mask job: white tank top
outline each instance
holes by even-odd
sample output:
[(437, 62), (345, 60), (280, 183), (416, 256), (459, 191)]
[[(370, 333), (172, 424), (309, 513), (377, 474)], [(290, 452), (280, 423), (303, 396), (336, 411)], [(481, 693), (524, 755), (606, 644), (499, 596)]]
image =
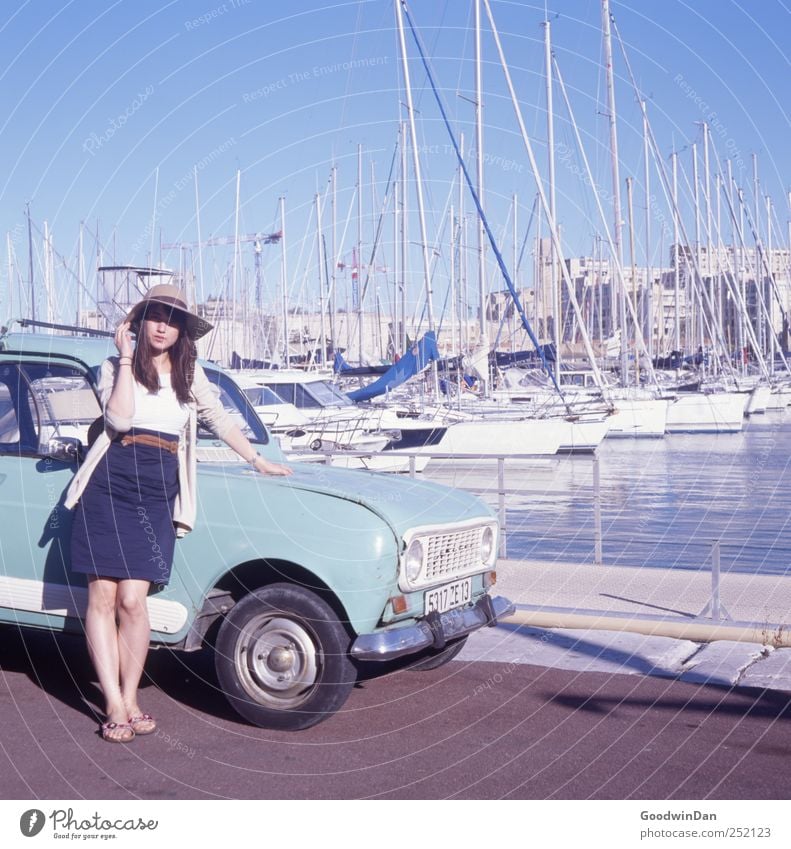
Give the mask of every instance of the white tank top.
[(160, 374), (160, 390), (155, 393), (150, 392), (135, 380), (133, 381), (135, 398), (135, 413), (132, 420), (132, 426), (136, 428), (142, 428), (175, 435), (179, 435), (188, 420), (189, 414), (189, 406), (179, 402), (171, 385), (170, 374)]

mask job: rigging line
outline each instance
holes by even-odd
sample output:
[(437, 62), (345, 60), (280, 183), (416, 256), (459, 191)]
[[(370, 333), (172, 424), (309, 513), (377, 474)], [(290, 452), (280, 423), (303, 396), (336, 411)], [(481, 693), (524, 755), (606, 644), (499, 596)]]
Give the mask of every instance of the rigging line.
[[(733, 225), (744, 252), (744, 257), (748, 265), (748, 270), (753, 274), (759, 306), (762, 308), (769, 325), (768, 330), (775, 339), (782, 362), (788, 371), (789, 364), (783, 350), (780, 338), (771, 323), (769, 311), (766, 305), (758, 283), (758, 269), (751, 258), (744, 237), (741, 227), (737, 224), (736, 213), (731, 200), (729, 192), (725, 190), (726, 184), (723, 178), (721, 162), (715, 149), (714, 154), (722, 189), (727, 203)], [(738, 297), (737, 301), (746, 319), (745, 327), (765, 376), (770, 377), (763, 354), (754, 335), (754, 329), (750, 320), (746, 302), (743, 302), (740, 286), (735, 287)], [(741, 202), (747, 217), (747, 222), (754, 237), (756, 233), (752, 228), (748, 205)], [(730, 258), (726, 256), (729, 270), (736, 284), (736, 273)], [(766, 264), (766, 269), (773, 284), (774, 280), (770, 267)], [(787, 324), (787, 316), (780, 302), (781, 313)], [(775, 285), (773, 290), (779, 302), (780, 296)], [(733, 185), (739, 193), (739, 188), (734, 179)], [(723, 236), (718, 232), (721, 241)], [(727, 274), (725, 279), (728, 284)], [(765, 264), (766, 259), (762, 257)]]
[[(346, 118), (346, 108), (349, 97), (351, 85), (352, 70), (351, 67), (347, 73), (345, 90), (344, 92), (337, 130), (341, 129), (345, 126)], [(356, 25), (352, 41), (351, 50), (352, 60), (354, 60), (357, 49), (357, 45), (358, 35), (361, 29), (361, 22), (364, 3), (360, 2), (358, 5)]]
[[(449, 0), (445, 0), (445, 4), (440, 17), (439, 21), (436, 26), (436, 32), (431, 49), (432, 56), (436, 51), (438, 41), (443, 29), (443, 24), (447, 13)], [(423, 94), (425, 90), (425, 82), (418, 87), (418, 92), (416, 105), (416, 109), (419, 113)]]
[[(756, 245), (756, 260), (760, 259), (766, 273), (771, 282), (772, 290), (776, 298), (784, 317), (787, 318), (782, 303), (781, 297), (773, 274), (771, 270), (770, 258), (767, 259), (765, 248), (758, 232), (758, 225), (754, 220), (748, 204), (744, 204), (745, 211), (747, 222)], [(758, 276), (758, 270), (756, 266), (755, 271), (756, 283)]]
[[(66, 272), (77, 281), (78, 285), (85, 293), (94, 307), (109, 324), (112, 320), (111, 316), (107, 315), (102, 308), (100, 301), (97, 301), (90, 289), (68, 265), (66, 257), (57, 250), (52, 243), (52, 236), (50, 233), (50, 249), (54, 257), (63, 267)], [(43, 232), (31, 218), (31, 227), (38, 235), (43, 237)], [(41, 261), (36, 246), (36, 255), (40, 266)], [(65, 305), (65, 292), (64, 297), (59, 306)], [(19, 269), (16, 270), (20, 274)]]
[[(745, 329), (765, 377), (769, 377), (769, 372), (766, 366), (765, 359), (754, 333), (754, 329), (749, 320), (747, 308), (738, 285), (732, 287), (729, 278), (730, 276), (736, 284), (736, 273), (730, 258), (726, 255), (725, 259), (728, 273), (723, 276), (727, 289), (747, 319)], [(735, 211), (731, 204), (726, 182), (723, 177), (720, 158), (715, 147), (713, 154), (717, 170), (716, 176), (720, 177), (720, 186), (731, 216), (732, 222), (736, 223)], [(722, 234), (714, 221), (713, 227), (718, 239), (718, 246), (723, 243)], [(707, 238), (713, 242), (713, 234), (706, 223), (705, 228)], [(757, 280), (757, 271), (752, 264), (752, 260), (747, 256), (750, 267)], [(737, 231), (742, 245), (746, 250), (746, 247), (740, 227)], [(682, 175), (688, 186), (688, 180), (685, 171), (682, 166)], [(762, 297), (760, 306), (764, 306)]]
[[(363, 302), (369, 285), (371, 273), (371, 269), (375, 260), (377, 250), (382, 233), (384, 219), (390, 200), (390, 193), (393, 183), (393, 176), (399, 150), (399, 146), (396, 142), (394, 148), (384, 194), (377, 223), (377, 227), (373, 242), (365, 280), (360, 295), (361, 304)], [(360, 262), (362, 258), (357, 261)]]
[[(515, 279), (521, 266), (522, 261), (529, 236), (535, 216), (539, 199), (538, 193), (536, 194), (522, 244), (514, 273)], [(500, 323), (493, 347), (496, 348), (498, 342), (500, 338), (505, 321), (512, 316), (512, 311), (507, 306), (504, 311), (503, 318)]]
[(554, 374), (554, 369), (550, 369), (542, 349), (527, 317), (506, 267), (501, 253), (495, 240), (488, 221), (463, 159), (455, 136), (448, 120), (447, 115), (425, 55), (420, 38), (417, 33), (409, 11), (404, 0), (399, 0), (402, 5), (414, 39), (424, 66), (433, 92), (444, 122), (452, 143), (461, 169), (502, 274), (526, 330), (541, 359), (542, 365), (551, 378), (556, 390), (565, 404), (565, 399)]
[[(468, 10), (466, 24), (464, 28), (464, 39), (460, 53), (462, 60), (459, 64), (459, 68), (456, 86), (456, 99), (455, 103), (458, 104), (461, 87), (461, 82), (464, 66), (464, 58), (467, 54), (469, 33), (471, 29), (471, 20), (473, 13), (473, 4), (470, 4)], [(458, 105), (454, 115), (454, 120), (458, 122)]]
[(535, 216), (539, 199), (538, 193), (534, 198), (534, 202), (532, 207), (530, 216), (523, 241), (520, 249), (520, 253), (517, 261), (517, 265), (515, 271), (515, 277), (517, 274), (521, 267), (529, 236)]
[(654, 385), (658, 387), (656, 376), (643, 336), (635, 307), (630, 298), (626, 294), (626, 286), (622, 262), (614, 248), (614, 242), (593, 176), (590, 165), (582, 140), (557, 57), (553, 51), (552, 61), (561, 94), (568, 114), (576, 145), (577, 152), (585, 167), (585, 173), (593, 190), (593, 195), (597, 209), (603, 225), (609, 247), (614, 272), (611, 285), (614, 286), (617, 279), (622, 292), (631, 317), (635, 331), (635, 340), (636, 356), (643, 352), (648, 362), (648, 372)]
[[(648, 139), (654, 154), (655, 161), (659, 169), (660, 182), (666, 202), (669, 208), (674, 210), (674, 215), (678, 220), (679, 229), (686, 245), (691, 245), (687, 230), (677, 205), (673, 203), (669, 180), (659, 150), (658, 144), (651, 125), (647, 118), (645, 99), (640, 96), (640, 92), (636, 82), (625, 46), (619, 32), (614, 16), (611, 15), (611, 23), (620, 47), (633, 89), (639, 101), (642, 115), (646, 118), (646, 125), (648, 132)], [(702, 279), (699, 263), (693, 251), (690, 256), (695, 274), (698, 279)], [(709, 294), (705, 287), (700, 288), (707, 306), (712, 314), (714, 313)], [(722, 334), (718, 332), (718, 342), (721, 346), (721, 350), (728, 351), (728, 346)], [(732, 378), (736, 384), (736, 375), (728, 357), (725, 361)], [(717, 324), (716, 329), (721, 330)]]

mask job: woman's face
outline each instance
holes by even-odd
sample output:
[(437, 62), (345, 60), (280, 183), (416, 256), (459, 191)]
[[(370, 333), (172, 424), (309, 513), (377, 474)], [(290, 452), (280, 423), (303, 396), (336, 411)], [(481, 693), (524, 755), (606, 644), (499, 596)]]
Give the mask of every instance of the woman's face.
[(166, 305), (152, 304), (146, 308), (143, 323), (147, 340), (155, 355), (169, 350), (176, 342), (180, 334), (182, 325), (182, 319), (179, 311), (169, 309)]

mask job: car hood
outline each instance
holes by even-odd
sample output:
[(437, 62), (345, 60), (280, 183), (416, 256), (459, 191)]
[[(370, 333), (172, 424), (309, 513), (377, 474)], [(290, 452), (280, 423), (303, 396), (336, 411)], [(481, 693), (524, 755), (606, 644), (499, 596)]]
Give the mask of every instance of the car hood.
[(241, 464), (198, 464), (199, 475), (237, 476), (255, 486), (275, 486), (308, 492), (313, 492), (359, 504), (381, 517), (400, 539), (408, 529), (423, 525), (439, 525), (475, 519), (490, 519), (495, 516), (485, 503), (470, 493), (430, 482), (374, 472), (334, 468), (312, 463), (292, 463), (293, 475), (286, 477), (269, 477), (258, 474)]

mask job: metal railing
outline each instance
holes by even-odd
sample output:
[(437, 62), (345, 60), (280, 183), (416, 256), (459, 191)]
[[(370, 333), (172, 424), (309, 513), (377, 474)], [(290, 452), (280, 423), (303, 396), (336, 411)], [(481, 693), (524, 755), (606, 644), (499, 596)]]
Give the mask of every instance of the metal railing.
[[(496, 494), (496, 512), (501, 529), (498, 555), (502, 558), (508, 557), (507, 498), (512, 495), (524, 496), (524, 492), (517, 489), (509, 489), (506, 484), (506, 461), (536, 461), (542, 464), (563, 461), (559, 456), (533, 454), (507, 455), (455, 454), (425, 451), (402, 451), (373, 454), (369, 452), (320, 450), (302, 455), (298, 459), (331, 464), (335, 458), (362, 459), (385, 456), (392, 460), (399, 456), (404, 459), (404, 474), (417, 478), (417, 458), (455, 462), (459, 469), (482, 461), (496, 466), (496, 486), (477, 487), (461, 484), (462, 488), (479, 495)], [(698, 615), (698, 619), (706, 619), (714, 623), (724, 623), (733, 619), (721, 601), (722, 569), (722, 547), (736, 547), (737, 543), (726, 543), (721, 538), (680, 540), (674, 539), (661, 539), (645, 534), (639, 535), (631, 534), (623, 543), (633, 543), (639, 536), (641, 542), (651, 542), (664, 547), (693, 547), (701, 550), (700, 566), (709, 565), (711, 578), (709, 599)], [(594, 565), (601, 566), (604, 562), (604, 546), (602, 490), (599, 458), (595, 454), (590, 456), (591, 468), (591, 482), (590, 495), (593, 520), (592, 537)], [(453, 462), (440, 467), (445, 470), (454, 470)], [(619, 540), (616, 532), (607, 538)], [(749, 547), (739, 543), (739, 550)], [(577, 459), (582, 459), (585, 455), (577, 455)], [(454, 480), (453, 486), (461, 485)], [(791, 549), (788, 554), (791, 561)]]
[[(501, 532), (498, 556), (507, 557), (506, 497), (510, 494), (514, 494), (517, 490), (507, 490), (505, 483), (505, 461), (555, 461), (559, 459), (554, 455), (528, 453), (499, 455), (472, 453), (467, 454), (420, 451), (391, 451), (375, 454), (370, 452), (321, 448), (315, 451), (290, 453), (297, 456), (299, 462), (319, 462), (331, 465), (336, 456), (346, 459), (371, 459), (375, 457), (387, 457), (395, 462), (399, 457), (405, 458), (406, 466), (404, 473), (415, 479), (417, 475), (416, 467), (418, 458), (433, 460), (455, 461), (460, 464), (472, 462), (481, 462), (496, 463), (497, 475), (497, 514)], [(602, 564), (602, 546), (601, 501), (599, 464), (597, 455), (592, 455), (594, 485), (593, 490), (593, 498), (595, 522), (594, 541), (597, 566)], [(463, 487), (479, 494), (474, 488)]]

